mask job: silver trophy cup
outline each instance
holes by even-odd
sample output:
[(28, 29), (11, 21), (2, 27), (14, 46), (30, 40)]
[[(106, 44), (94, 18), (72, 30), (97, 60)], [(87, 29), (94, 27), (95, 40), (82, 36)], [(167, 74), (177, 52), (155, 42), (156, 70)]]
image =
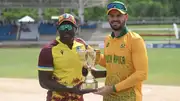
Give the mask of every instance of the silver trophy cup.
[(94, 76), (91, 74), (91, 69), (94, 68), (95, 65), (96, 53), (94, 50), (87, 50), (83, 51), (79, 51), (79, 54), (82, 54), (80, 55), (81, 57), (81, 61), (85, 64), (83, 65), (87, 66), (88, 73), (86, 77), (85, 78), (84, 82), (82, 84), (81, 89), (94, 89), (98, 88), (98, 83)]

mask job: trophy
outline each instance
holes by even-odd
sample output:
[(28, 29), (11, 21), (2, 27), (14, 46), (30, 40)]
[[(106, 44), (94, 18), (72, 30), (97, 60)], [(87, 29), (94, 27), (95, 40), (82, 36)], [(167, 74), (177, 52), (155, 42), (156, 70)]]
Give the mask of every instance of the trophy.
[(85, 78), (84, 82), (82, 84), (81, 89), (94, 89), (98, 88), (98, 83), (95, 78), (91, 73), (91, 69), (94, 68), (95, 65), (96, 53), (94, 50), (86, 50), (82, 51), (79, 51), (79, 54), (81, 54), (81, 61), (85, 64), (83, 65), (87, 66), (88, 73), (86, 77)]

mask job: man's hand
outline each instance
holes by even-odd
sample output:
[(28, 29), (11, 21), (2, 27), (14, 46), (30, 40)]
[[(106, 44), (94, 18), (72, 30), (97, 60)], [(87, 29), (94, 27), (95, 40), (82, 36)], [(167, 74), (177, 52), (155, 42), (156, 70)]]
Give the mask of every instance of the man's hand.
[(93, 92), (97, 92), (97, 89), (81, 89), (83, 90), (79, 90), (76, 94), (82, 95), (85, 94)]
[(88, 72), (87, 68), (84, 66), (83, 65), (82, 72), (83, 76), (87, 76)]
[(95, 65), (99, 63), (101, 53), (100, 50), (97, 50), (95, 49), (96, 54)]
[(81, 95), (88, 93), (95, 92), (97, 92), (97, 89), (81, 89), (79, 85), (76, 86), (71, 89), (73, 89), (72, 92), (73, 93)]
[(96, 93), (95, 91), (94, 94), (96, 94), (104, 96), (109, 94), (113, 92), (113, 86), (103, 86), (105, 87), (98, 88)]
[(97, 78), (102, 78), (106, 77), (106, 70), (99, 70), (95, 68), (91, 68), (91, 72), (94, 77)]

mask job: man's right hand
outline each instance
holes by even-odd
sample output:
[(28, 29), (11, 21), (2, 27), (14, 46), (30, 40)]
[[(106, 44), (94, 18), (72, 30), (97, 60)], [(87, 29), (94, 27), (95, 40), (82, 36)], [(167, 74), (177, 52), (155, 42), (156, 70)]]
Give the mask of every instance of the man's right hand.
[(96, 54), (95, 65), (99, 63), (101, 53), (100, 50), (96, 49), (95, 50)]
[(74, 93), (80, 95), (86, 94), (87, 93), (96, 92), (98, 90), (96, 89), (81, 89), (79, 85), (74, 87), (73, 86), (72, 93)]
[(74, 93), (81, 95), (93, 92), (97, 92), (97, 89), (80, 89), (78, 90), (76, 90), (78, 91)]
[(91, 74), (96, 78), (102, 78), (106, 77), (106, 70), (99, 70), (95, 68), (92, 68), (91, 70)]
[(52, 78), (53, 72), (47, 71), (38, 71), (39, 75), (39, 80), (41, 87), (46, 89), (49, 90), (59, 92), (69, 92), (78, 94), (83, 95), (81, 94), (89, 93), (97, 90), (87, 89), (83, 90), (79, 89), (81, 88), (81, 84), (79, 84), (73, 87), (72, 85), (71, 87), (58, 83), (56, 79), (57, 78), (50, 79), (49, 80), (50, 76)]

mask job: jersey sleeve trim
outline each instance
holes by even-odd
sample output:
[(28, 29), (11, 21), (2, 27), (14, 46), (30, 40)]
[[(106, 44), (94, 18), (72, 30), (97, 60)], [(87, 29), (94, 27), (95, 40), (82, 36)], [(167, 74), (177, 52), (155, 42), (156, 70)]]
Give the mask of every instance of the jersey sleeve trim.
[(52, 67), (48, 67), (42, 66), (38, 66), (38, 70), (43, 71), (53, 71), (55, 69)]
[(49, 71), (53, 71), (54, 68), (53, 63), (52, 49), (53, 48), (49, 47), (50, 48), (46, 47), (42, 49), (39, 55), (38, 68), (38, 70)]

